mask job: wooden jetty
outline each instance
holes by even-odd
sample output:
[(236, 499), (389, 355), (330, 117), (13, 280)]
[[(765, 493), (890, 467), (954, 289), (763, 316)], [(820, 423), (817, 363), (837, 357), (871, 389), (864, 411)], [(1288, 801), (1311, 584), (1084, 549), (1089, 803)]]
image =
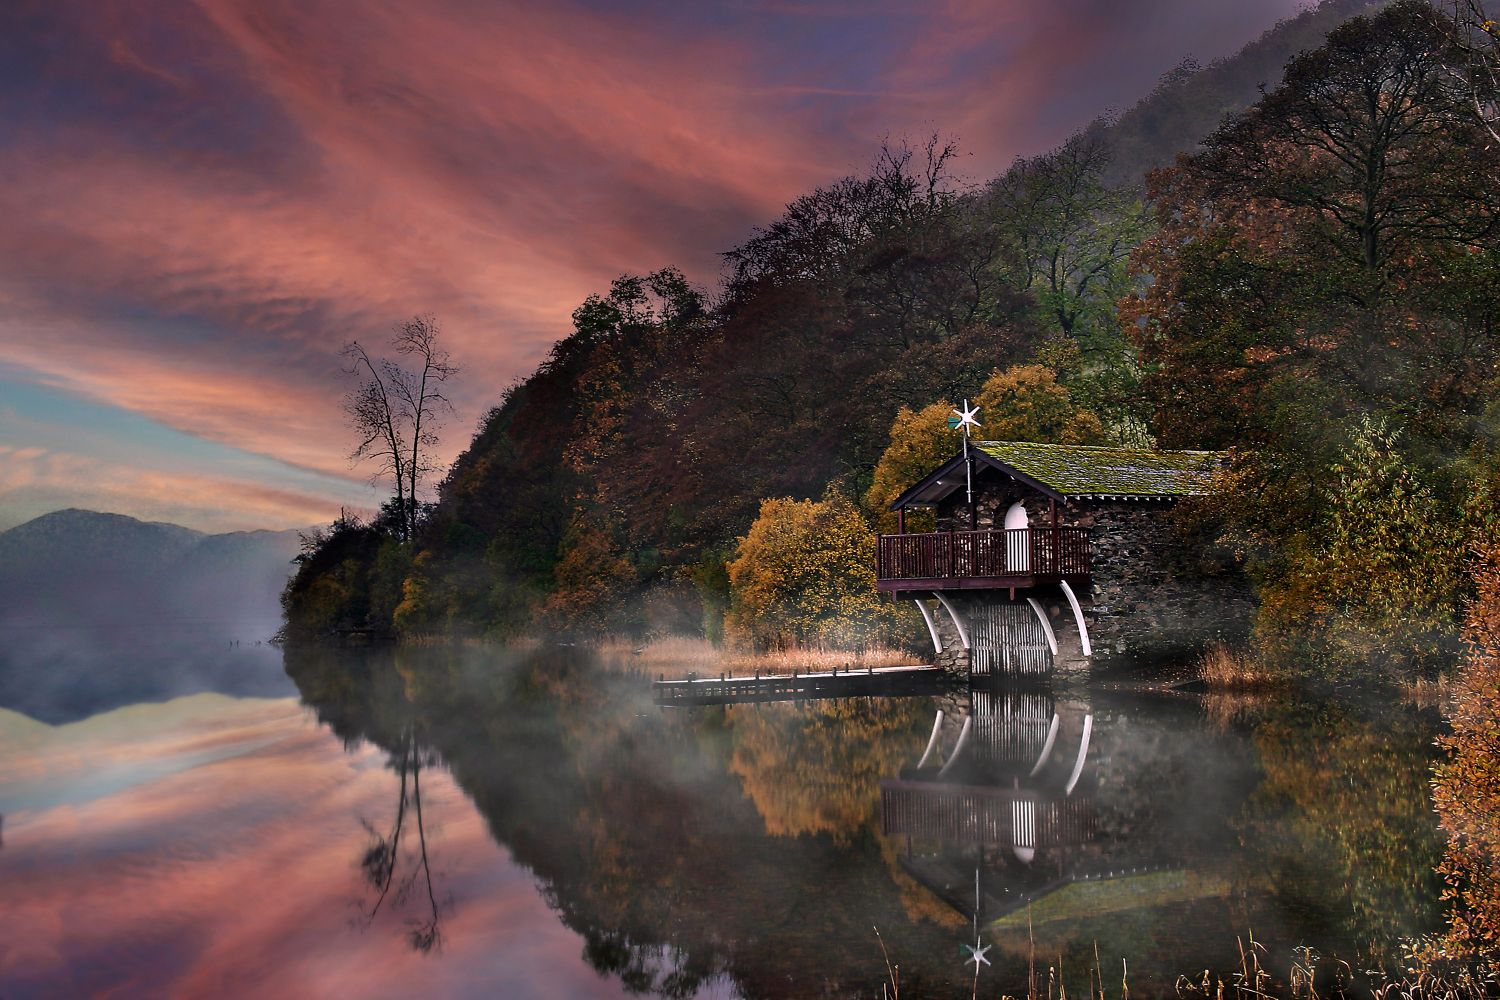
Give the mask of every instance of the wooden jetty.
[(933, 694), (946, 690), (951, 682), (941, 669), (927, 665), (770, 675), (699, 677), (653, 681), (653, 696), (658, 705), (704, 705), (846, 697)]

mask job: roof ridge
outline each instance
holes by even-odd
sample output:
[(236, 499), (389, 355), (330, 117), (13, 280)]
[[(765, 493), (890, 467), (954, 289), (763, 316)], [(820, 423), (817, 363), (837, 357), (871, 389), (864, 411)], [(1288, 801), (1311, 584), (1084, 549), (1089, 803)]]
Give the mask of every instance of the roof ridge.
[(974, 439), (972, 443), (979, 446), (990, 445), (999, 445), (1017, 447), (1061, 448), (1096, 451), (1121, 451), (1145, 454), (1177, 454), (1218, 455), (1227, 454), (1225, 450), (1207, 449), (1164, 449), (1160, 448), (1120, 445), (1090, 445), (1065, 443), (1020, 441), (993, 439)]

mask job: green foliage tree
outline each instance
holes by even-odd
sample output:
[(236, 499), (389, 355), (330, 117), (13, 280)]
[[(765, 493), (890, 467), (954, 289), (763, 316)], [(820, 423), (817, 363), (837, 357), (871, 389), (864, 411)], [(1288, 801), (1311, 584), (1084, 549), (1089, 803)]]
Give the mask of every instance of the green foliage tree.
[(1427, 662), (1452, 638), (1464, 589), (1462, 567), (1474, 522), (1461, 513), (1484, 491), (1463, 457), (1481, 445), (1500, 347), (1500, 299), (1492, 293), (1500, 274), (1500, 153), (1449, 61), (1455, 42), (1452, 23), (1420, 0), (1400, 0), (1333, 30), (1322, 47), (1291, 60), (1282, 85), (1205, 141), (1205, 150), (1150, 179), (1160, 228), (1132, 258), (1144, 285), (1122, 305), (1121, 319), (1141, 347), (1145, 389), (1158, 403), (1155, 426), (1164, 444), (1180, 447), (1240, 447), (1219, 506), (1261, 587), (1264, 601), (1257, 634), (1272, 652), (1326, 653), (1336, 674), (1366, 655), (1393, 669), (1399, 661)]
[(1415, 441), (1450, 437), (1456, 415), (1478, 411), (1500, 347), (1500, 315), (1494, 295), (1500, 154), (1442, 58), (1454, 44), (1449, 27), (1421, 0), (1402, 0), (1369, 17), (1354, 18), (1330, 34), (1324, 47), (1291, 60), (1283, 84), (1207, 140), (1204, 152), (1152, 177), (1151, 189), (1161, 229), (1135, 253), (1135, 267), (1150, 282), (1121, 312), (1149, 367), (1146, 390), (1160, 402), (1156, 425), (1164, 443), (1179, 446), (1251, 444), (1305, 468), (1325, 468), (1344, 440), (1335, 418), (1371, 412), (1403, 412)]
[(354, 631), (388, 632), (388, 623), (375, 620), (371, 613), (371, 576), (388, 537), (351, 514), (344, 513), (326, 529), (319, 529), (303, 536), (301, 553), (294, 560), (298, 568), (288, 581), (281, 598), (284, 621), (281, 637), (295, 641), (317, 641), (336, 638)]
[(890, 605), (878, 599), (874, 574), (875, 537), (857, 507), (831, 487), (821, 500), (768, 499), (762, 502), (760, 514), (739, 543), (736, 558), (728, 566), (732, 603), (726, 619), (726, 637), (733, 643), (762, 650), (800, 645), (817, 645), (850, 648), (890, 639), (898, 620)]
[(1380, 422), (1366, 418), (1332, 470), (1335, 477), (1321, 518), (1288, 543), (1285, 569), (1264, 587), (1257, 637), (1265, 650), (1286, 661), (1304, 657), (1335, 676), (1347, 676), (1373, 667), (1398, 675), (1410, 668), (1434, 664), (1453, 651), (1459, 614), (1467, 584), (1467, 556), (1475, 519), (1484, 515), (1477, 506), (1452, 508), (1414, 471), (1398, 446), (1399, 436)]
[(1128, 256), (1150, 228), (1150, 219), (1137, 193), (1107, 183), (1104, 176), (1111, 157), (1109, 147), (1095, 135), (1085, 132), (1075, 135), (1056, 150), (1031, 159), (1020, 159), (989, 186), (988, 201), (1000, 228), (1015, 242), (1014, 262), (1020, 287), (1035, 294), (1048, 323), (1068, 337), (1080, 340), (1090, 352), (1113, 355), (1123, 343), (1114, 319), (1115, 303), (1130, 287), (1127, 271)]

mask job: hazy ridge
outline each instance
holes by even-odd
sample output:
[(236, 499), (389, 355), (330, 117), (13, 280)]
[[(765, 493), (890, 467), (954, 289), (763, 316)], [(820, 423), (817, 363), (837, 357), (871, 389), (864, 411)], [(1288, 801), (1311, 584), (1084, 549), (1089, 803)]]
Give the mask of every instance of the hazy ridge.
[(70, 509), (44, 515), (0, 533), (0, 705), (47, 722), (66, 722), (122, 705), (209, 691), (235, 695), (277, 695), (291, 693), (275, 648), (260, 644), (275, 634), (280, 618), (279, 597), (300, 547), (297, 531), (251, 531), (209, 535), (173, 524), (141, 521), (125, 515)]

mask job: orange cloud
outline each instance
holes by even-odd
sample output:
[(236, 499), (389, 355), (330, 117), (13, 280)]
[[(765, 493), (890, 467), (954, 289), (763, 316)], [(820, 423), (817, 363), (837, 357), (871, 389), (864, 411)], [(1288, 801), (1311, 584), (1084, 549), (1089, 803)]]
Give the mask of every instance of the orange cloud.
[[(282, 489), (251, 480), (234, 480), (183, 472), (173, 472), (105, 461), (99, 458), (35, 448), (15, 448), (0, 444), (0, 506), (18, 522), (63, 506), (80, 505), (99, 510), (125, 512), (147, 519), (195, 525), (210, 531), (228, 531), (262, 527), (299, 528), (330, 521), (338, 512), (341, 498)], [(373, 502), (373, 495), (365, 493), (365, 499)]]

